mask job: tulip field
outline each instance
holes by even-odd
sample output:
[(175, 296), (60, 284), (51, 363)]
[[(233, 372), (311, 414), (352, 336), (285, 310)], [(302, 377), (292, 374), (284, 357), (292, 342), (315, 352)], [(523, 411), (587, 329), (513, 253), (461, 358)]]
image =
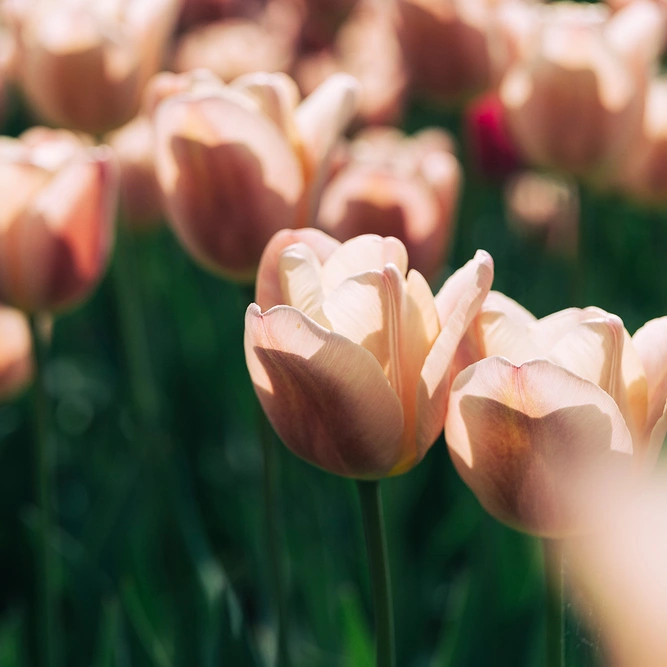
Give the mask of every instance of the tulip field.
[(667, 658), (667, 342), (667, 5), (665, 0), (156, 0), (0, 0), (0, 667), (665, 667)]

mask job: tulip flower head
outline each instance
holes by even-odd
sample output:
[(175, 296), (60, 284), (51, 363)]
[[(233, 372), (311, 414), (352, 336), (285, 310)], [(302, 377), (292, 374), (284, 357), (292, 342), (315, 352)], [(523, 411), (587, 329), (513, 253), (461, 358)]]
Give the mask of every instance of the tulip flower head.
[(28, 312), (61, 310), (73, 306), (86, 297), (104, 272), (113, 240), (113, 222), (118, 191), (117, 168), (109, 148), (87, 146), (69, 131), (32, 128), (16, 139), (0, 138), (0, 198), (4, 203), (0, 215), (0, 300)]
[(459, 367), (466, 367), (453, 383), (445, 426), (446, 438), (455, 467), (489, 513), (517, 529), (545, 537), (564, 537), (583, 530), (578, 502), (582, 500), (589, 480), (611, 469), (649, 466), (655, 461), (667, 429), (667, 318), (651, 321), (631, 338), (618, 317), (596, 308), (568, 309), (538, 320), (518, 304), (498, 293), (492, 293), (484, 304), (459, 351)]
[(10, 399), (25, 389), (32, 379), (33, 369), (31, 335), (26, 316), (18, 310), (4, 306), (0, 306), (0, 400), (6, 400)]
[[(500, 92), (509, 126), (516, 142), (527, 160), (533, 164), (584, 176), (594, 175), (608, 168), (628, 147), (640, 125), (648, 76), (654, 62), (663, 27), (661, 11), (651, 3), (640, 1), (611, 17), (602, 5), (565, 2), (539, 7), (540, 17), (539, 28), (532, 40), (532, 48), (525, 48), (525, 55), (510, 68), (501, 83)], [(637, 24), (650, 26), (648, 32), (636, 29)]]
[(451, 236), (461, 177), (461, 171), (458, 161), (452, 152), (454, 143), (446, 132), (435, 128), (423, 130), (413, 137), (407, 137), (394, 128), (374, 128), (359, 134), (350, 147), (351, 159), (336, 175), (324, 190), (318, 220), (319, 227), (341, 241), (366, 233), (396, 236), (406, 245), (411, 266), (431, 280), (443, 267)]
[(131, 119), (138, 111), (141, 92), (147, 81), (159, 68), (166, 43), (176, 19), (179, 0), (33, 0), (29, 2), (17, 2), (12, 18), (18, 45), (19, 79), (29, 101), (38, 113), (51, 123), (97, 135), (118, 127)]
[(493, 262), (483, 250), (448, 280), (435, 298), (422, 275), (413, 270), (406, 274), (408, 261), (405, 247), (397, 239), (365, 234), (342, 244), (314, 229), (279, 232), (268, 244), (258, 271), (257, 304), (250, 304), (246, 314), (245, 350), (248, 368), (260, 402), (279, 436), (295, 454), (332, 473), (359, 479), (375, 479), (405, 472), (419, 463), (441, 431), (449, 382), (449, 370), (458, 342), (480, 306), (493, 280)]
[(253, 281), (262, 250), (273, 234), (281, 228), (303, 226), (315, 215), (332, 148), (356, 110), (357, 86), (353, 77), (341, 74), (333, 76), (302, 102), (295, 84), (287, 75), (260, 73), (241, 78), (227, 86), (210, 74), (206, 72), (180, 76), (165, 75), (152, 87), (164, 91), (181, 91), (158, 101), (154, 114), (157, 176), (163, 193), (169, 220), (185, 248), (206, 267), (238, 280)]

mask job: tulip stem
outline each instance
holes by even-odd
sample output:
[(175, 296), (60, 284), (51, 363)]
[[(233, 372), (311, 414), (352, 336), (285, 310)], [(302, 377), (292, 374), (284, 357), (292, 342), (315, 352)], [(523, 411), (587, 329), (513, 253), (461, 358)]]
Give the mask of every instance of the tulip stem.
[(565, 572), (562, 545), (559, 541), (543, 539), (543, 548), (545, 565), (546, 603), (546, 646), (547, 658), (546, 663), (547, 667), (565, 667), (565, 608), (564, 585)]
[(362, 512), (374, 605), (376, 632), (376, 667), (395, 667), (394, 626), (391, 586), (387, 546), (380, 486), (378, 481), (356, 481)]
[(38, 520), (36, 552), (37, 638), (39, 658), (38, 664), (42, 667), (52, 667), (55, 663), (55, 605), (53, 563), (50, 554), (50, 538), (52, 533), (51, 478), (49, 467), (49, 443), (51, 431), (50, 408), (45, 387), (45, 369), (48, 350), (48, 344), (45, 329), (45, 323), (41, 315), (31, 315), (29, 320), (32, 337), (35, 375), (33, 391), (34, 451), (33, 457), (35, 492), (38, 509)]
[(267, 546), (277, 619), (277, 652), (276, 667), (288, 667), (291, 663), (289, 652), (287, 625), (287, 601), (284, 582), (284, 573), (281, 555), (279, 522), (276, 513), (276, 470), (275, 443), (271, 426), (260, 408), (261, 430), (261, 436), (263, 452), (263, 488), (264, 516)]

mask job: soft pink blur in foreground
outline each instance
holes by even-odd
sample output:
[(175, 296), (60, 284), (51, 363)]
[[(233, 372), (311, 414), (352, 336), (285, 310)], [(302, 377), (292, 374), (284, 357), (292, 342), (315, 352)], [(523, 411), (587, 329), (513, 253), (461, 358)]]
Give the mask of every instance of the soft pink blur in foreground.
[(407, 137), (397, 130), (385, 127), (371, 129), (358, 134), (348, 149), (348, 160), (324, 190), (317, 226), (341, 241), (366, 233), (395, 236), (404, 243), (408, 251), (409, 265), (430, 280), (443, 268), (449, 247), (462, 170), (454, 154), (452, 138), (445, 132), (436, 128), (423, 130), (412, 137)]
[(89, 294), (105, 270), (113, 239), (113, 221), (118, 193), (117, 168), (110, 150), (106, 147), (89, 147), (68, 131), (32, 128), (17, 139), (4, 138), (0, 139), (0, 199), (3, 203), (0, 213), (0, 300), (28, 312), (58, 310), (75, 305)]
[(331, 77), (306, 99), (301, 101), (296, 85), (287, 75), (260, 73), (243, 77), (228, 85), (204, 70), (181, 76), (162, 74), (153, 84), (157, 176), (164, 196), (168, 218), (185, 248), (201, 263), (213, 270), (238, 280), (252, 281), (263, 249), (273, 234), (281, 228), (305, 226), (314, 217), (333, 147), (356, 110), (357, 86), (354, 79), (342, 74)]
[(539, 320), (511, 299), (495, 292), (490, 294), (459, 348), (458, 367), (463, 368), (452, 387), (445, 429), (446, 438), (456, 469), (490, 514), (517, 529), (545, 537), (564, 537), (590, 529), (580, 503), (597, 489), (589, 483), (604, 474), (645, 469), (654, 463), (667, 431), (667, 317), (650, 321), (631, 338), (619, 318), (598, 308), (568, 309)]
[(667, 541), (667, 471), (663, 467), (639, 488), (624, 489), (616, 478), (598, 480), (607, 492), (593, 517), (598, 530), (585, 538), (566, 543), (565, 560), (573, 601), (583, 601), (582, 618), (591, 625), (590, 630), (595, 634), (600, 629), (609, 664), (615, 667), (663, 667), (667, 662)]
[(408, 268), (406, 248), (396, 238), (365, 235), (342, 244), (314, 229), (278, 232), (267, 247), (260, 265), (257, 282), (257, 304), (251, 304), (246, 313), (245, 351), (247, 363), (259, 400), (281, 439), (295, 454), (328, 471), (353, 478), (372, 479), (406, 472), (421, 460), (442, 430), (451, 364), (458, 342), (486, 296), (493, 278), (493, 261), (483, 250), (449, 278), (435, 298), (422, 275)]

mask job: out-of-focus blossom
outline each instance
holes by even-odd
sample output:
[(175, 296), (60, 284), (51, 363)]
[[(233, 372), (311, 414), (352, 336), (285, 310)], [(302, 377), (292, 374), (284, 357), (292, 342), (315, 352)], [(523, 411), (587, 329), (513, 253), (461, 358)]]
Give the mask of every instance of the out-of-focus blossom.
[(238, 16), (195, 27), (180, 38), (172, 60), (173, 69), (179, 73), (201, 68), (210, 69), (225, 82), (229, 82), (245, 74), (260, 71), (272, 72), (287, 71), (292, 67), (302, 17), (296, 8), (287, 0), (272, 0), (262, 12), (248, 16)]
[(156, 168), (170, 222), (183, 244), (196, 259), (213, 270), (240, 280), (253, 280), (262, 250), (273, 234), (281, 228), (303, 226), (315, 216), (330, 154), (342, 131), (356, 111), (357, 86), (354, 78), (341, 74), (330, 78), (302, 102), (295, 84), (287, 75), (260, 73), (241, 78), (227, 86), (207, 73), (181, 76), (164, 75), (146, 95), (159, 98), (166, 91), (186, 90), (158, 102), (154, 115), (156, 138)]
[(74, 135), (67, 131), (32, 128), (16, 139), (0, 138), (0, 198), (4, 203), (0, 212), (0, 300), (28, 312), (61, 310), (75, 305), (88, 296), (105, 270), (113, 238), (113, 221), (118, 192), (116, 167), (110, 148), (86, 146)]
[(31, 335), (26, 316), (18, 310), (0, 305), (0, 400), (4, 401), (10, 399), (19, 393), (31, 382), (33, 374)]
[(137, 113), (143, 88), (147, 81), (160, 67), (166, 42), (173, 28), (179, 0), (59, 0), (34, 0), (14, 3), (11, 20), (17, 40), (18, 77), (30, 103), (38, 113), (51, 123), (97, 135), (117, 127), (128, 121)]
[(362, 133), (350, 146), (348, 163), (340, 170), (324, 190), (318, 218), (318, 226), (342, 242), (365, 233), (398, 237), (407, 248), (410, 265), (430, 280), (443, 268), (451, 236), (461, 176), (460, 166), (452, 152), (452, 142), (448, 134), (438, 129), (426, 129), (411, 138), (392, 128), (376, 128)]
[(407, 81), (407, 77), (395, 27), (393, 6), (385, 0), (362, 0), (348, 21), (343, 25), (331, 47), (303, 55), (295, 70), (295, 77), (302, 91), (309, 93), (328, 76), (336, 72), (345, 72), (354, 76), (360, 83), (361, 91), (358, 118), (362, 124), (379, 124), (396, 122), (402, 113)]
[(365, 0), (284, 0), (300, 8), (303, 18), (300, 41), (303, 47), (308, 50), (318, 50), (329, 46), (333, 41), (338, 30), (348, 18), (360, 2)]
[(447, 103), (456, 102), (487, 87), (491, 79), (491, 67), (487, 42), (488, 28), (491, 8), (487, 0), (397, 0), (399, 16), (399, 35), (408, 67), (412, 84), (420, 91)]
[(607, 663), (619, 667), (661, 667), (667, 663), (667, 569), (667, 476), (664, 468), (639, 489), (632, 489), (633, 493), (619, 493), (617, 479), (601, 480), (607, 491), (593, 518), (597, 528), (591, 535), (566, 543), (565, 561), (575, 603), (579, 599), (583, 621), (592, 623), (591, 630), (600, 635)]
[(647, 83), (664, 31), (663, 14), (648, 0), (638, 0), (611, 18), (605, 6), (564, 2), (540, 7), (540, 28), (527, 55), (508, 70), (500, 88), (501, 99), (506, 109), (508, 124), (519, 147), (531, 163), (579, 175), (589, 175), (608, 167), (624, 153), (640, 126)]
[(256, 304), (250, 304), (246, 314), (245, 350), (248, 367), (260, 402), (281, 439), (298, 456), (334, 474), (363, 479), (374, 479), (402, 473), (419, 463), (442, 430), (447, 395), (449, 367), (461, 336), (481, 305), (494, 277), (491, 257), (482, 250), (448, 280), (435, 298), (424, 278), (413, 269), (406, 276), (408, 260), (405, 248), (397, 239), (363, 235), (341, 245), (318, 230), (280, 231), (267, 246), (258, 274)]
[(161, 190), (156, 178), (154, 155), (155, 151), (152, 121), (148, 116), (141, 114), (121, 128), (108, 135), (107, 142), (115, 152), (120, 169), (120, 199), (121, 221), (133, 229), (150, 228), (157, 224), (162, 216)]
[(241, 16), (252, 17), (259, 13), (267, 0), (182, 0), (179, 21), (179, 25), (186, 28), (194, 24), (214, 22), (219, 20)]
[(557, 254), (568, 256), (575, 256), (577, 251), (579, 222), (579, 197), (575, 183), (565, 179), (535, 172), (522, 172), (511, 179), (505, 186), (505, 203), (508, 222), (519, 234), (541, 241), (546, 249)]
[(491, 92), (479, 97), (467, 106), (465, 114), (465, 130), (470, 153), (475, 170), (485, 178), (502, 181), (522, 166), (522, 161), (518, 150), (508, 130), (503, 106), (496, 92)]
[(617, 172), (612, 178), (614, 185), (619, 186), (632, 197), (651, 204), (662, 204), (667, 202), (667, 78), (659, 77), (652, 81), (648, 93), (642, 128), (629, 150), (625, 159), (619, 162)]
[(667, 430), (667, 380), (667, 317), (651, 321), (631, 338), (619, 318), (597, 308), (568, 309), (539, 320), (512, 300), (496, 292), (489, 295), (459, 348), (457, 366), (465, 368), (453, 382), (445, 428), (447, 441), (456, 469), (490, 514), (515, 528), (546, 537), (564, 537), (586, 528), (580, 506), (591, 480), (616, 468), (637, 469), (654, 463)]

